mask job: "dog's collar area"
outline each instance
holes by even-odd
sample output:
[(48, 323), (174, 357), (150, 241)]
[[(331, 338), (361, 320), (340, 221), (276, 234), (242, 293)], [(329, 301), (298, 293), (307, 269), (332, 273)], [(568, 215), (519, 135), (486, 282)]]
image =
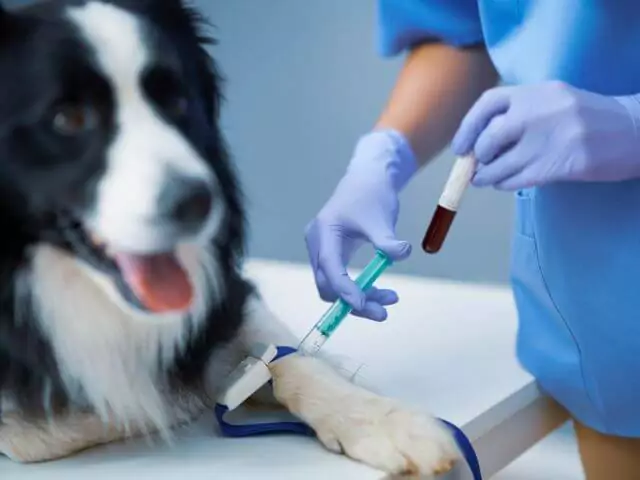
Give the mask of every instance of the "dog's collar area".
[[(259, 344), (253, 347), (251, 355), (242, 362), (227, 379), (227, 385), (214, 410), (219, 429), (223, 436), (230, 437), (244, 437), (278, 433), (288, 433), (309, 436), (315, 436), (313, 429), (302, 421), (289, 421), (246, 423), (233, 423), (227, 420), (227, 414), (236, 409), (252, 395), (271, 381), (271, 374), (268, 365), (298, 351), (294, 348), (285, 346), (263, 345)], [(450, 429), (472, 474), (473, 480), (482, 480), (482, 474), (478, 458), (471, 442), (463, 431), (455, 425), (443, 419), (438, 419)]]

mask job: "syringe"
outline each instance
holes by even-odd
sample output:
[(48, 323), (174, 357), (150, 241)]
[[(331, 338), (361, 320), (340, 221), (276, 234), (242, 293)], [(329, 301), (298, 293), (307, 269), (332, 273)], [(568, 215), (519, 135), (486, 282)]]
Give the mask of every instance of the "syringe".
[(472, 155), (465, 155), (457, 158), (446, 183), (431, 221), (422, 241), (422, 247), (425, 252), (431, 254), (437, 253), (441, 248), (448, 233), (465, 192), (473, 176), (475, 169), (475, 157)]
[[(335, 302), (314, 326), (303, 339), (298, 348), (301, 353), (308, 355), (313, 355), (317, 353), (346, 317), (352, 312), (352, 307), (341, 299)], [(355, 280), (356, 285), (363, 291), (365, 291), (372, 287), (374, 283), (384, 271), (392, 262), (382, 251), (377, 251), (374, 257)]]

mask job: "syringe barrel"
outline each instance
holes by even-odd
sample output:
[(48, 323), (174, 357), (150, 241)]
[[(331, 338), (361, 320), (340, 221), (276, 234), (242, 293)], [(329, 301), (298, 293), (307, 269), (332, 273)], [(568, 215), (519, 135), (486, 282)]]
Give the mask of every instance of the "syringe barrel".
[[(352, 307), (341, 299), (338, 299), (325, 313), (304, 338), (298, 349), (311, 353), (316, 353), (342, 322), (352, 311)], [(356, 285), (363, 291), (365, 291), (372, 287), (375, 282), (383, 272), (392, 262), (390, 258), (380, 251), (376, 251), (374, 258), (369, 262), (355, 280)]]
[(473, 155), (459, 156), (456, 160), (440, 197), (436, 208), (422, 242), (422, 247), (425, 252), (432, 254), (438, 252), (441, 248), (449, 231), (466, 190), (473, 176), (475, 169), (475, 159)]

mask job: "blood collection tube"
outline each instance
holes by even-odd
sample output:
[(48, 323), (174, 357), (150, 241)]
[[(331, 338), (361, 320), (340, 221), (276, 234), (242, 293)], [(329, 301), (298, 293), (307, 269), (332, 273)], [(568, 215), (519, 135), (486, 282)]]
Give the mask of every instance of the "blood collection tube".
[(445, 240), (456, 214), (465, 191), (469, 184), (475, 169), (475, 158), (471, 155), (457, 157), (439, 200), (436, 208), (422, 242), (422, 247), (425, 252), (431, 254), (437, 253), (441, 248)]

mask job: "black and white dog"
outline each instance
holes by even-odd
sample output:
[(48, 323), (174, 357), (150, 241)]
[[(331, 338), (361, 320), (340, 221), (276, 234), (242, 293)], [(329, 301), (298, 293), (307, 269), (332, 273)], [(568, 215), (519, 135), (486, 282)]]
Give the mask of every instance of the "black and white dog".
[[(93, 446), (136, 436), (160, 433), (168, 437), (173, 427), (188, 422), (210, 407), (226, 375), (243, 359), (254, 342), (296, 345), (294, 336), (272, 315), (240, 271), (244, 236), (243, 202), (218, 124), (221, 97), (219, 75), (206, 49), (205, 23), (194, 9), (177, 0), (64, 0), (43, 2), (17, 10), (0, 9), (0, 222), (4, 244), (0, 248), (0, 453), (20, 463), (53, 460)], [(328, 448), (389, 472), (420, 472), (428, 475), (449, 469), (460, 454), (450, 434), (435, 419), (412, 412), (387, 399), (353, 385), (320, 360), (293, 354), (273, 366), (275, 399), (314, 428), (320, 441)]]

